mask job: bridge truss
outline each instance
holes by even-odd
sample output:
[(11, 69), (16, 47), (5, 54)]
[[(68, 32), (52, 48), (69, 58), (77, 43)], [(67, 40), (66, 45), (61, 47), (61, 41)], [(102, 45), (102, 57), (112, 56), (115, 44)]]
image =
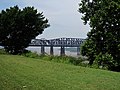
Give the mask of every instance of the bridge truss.
[(49, 40), (43, 39), (33, 39), (29, 45), (30, 46), (43, 46), (48, 47), (52, 46), (57, 47), (62, 47), (60, 46), (65, 47), (79, 47), (85, 40), (86, 39), (76, 38), (59, 38), (55, 39), (51, 39)]
[(44, 46), (45, 47), (50, 47), (50, 55), (53, 55), (54, 53), (53, 47), (61, 47), (60, 55), (63, 56), (65, 55), (65, 47), (77, 47), (77, 55), (80, 55), (80, 46), (85, 40), (86, 39), (76, 38), (58, 38), (56, 39), (52, 39), (48, 40), (44, 39), (35, 39), (31, 40), (31, 44), (30, 42), (29, 46), (40, 46), (41, 48), (41, 54), (44, 54), (45, 52)]

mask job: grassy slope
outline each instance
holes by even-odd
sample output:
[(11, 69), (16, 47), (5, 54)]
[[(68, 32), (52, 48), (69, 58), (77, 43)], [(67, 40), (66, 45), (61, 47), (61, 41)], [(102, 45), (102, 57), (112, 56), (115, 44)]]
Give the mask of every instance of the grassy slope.
[(47, 61), (43, 61), (38, 59), (29, 58), (21, 56), (4, 55), (0, 55), (0, 90), (119, 90), (120, 86), (120, 73), (106, 71), (88, 68), (80, 67), (81, 66), (76, 66), (65, 64), (56, 63)]

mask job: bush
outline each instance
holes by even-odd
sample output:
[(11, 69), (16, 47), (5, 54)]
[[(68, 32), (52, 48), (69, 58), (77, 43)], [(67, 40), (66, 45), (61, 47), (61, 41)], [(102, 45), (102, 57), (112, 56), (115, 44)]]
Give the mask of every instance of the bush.
[(98, 63), (98, 67), (104, 69), (110, 69), (113, 64), (113, 56), (112, 58), (111, 54), (106, 53), (104, 54), (100, 53), (99, 55), (96, 55), (95, 61), (97, 65)]
[(39, 55), (35, 52), (28, 51), (26, 50), (22, 55), (27, 57), (34, 58), (39, 58)]
[(63, 56), (52, 56), (51, 60), (55, 62), (64, 63), (69, 64), (67, 63), (71, 64), (70, 61), (70, 57), (66, 56), (61, 57)]
[(0, 54), (8, 54), (4, 49), (0, 49)]

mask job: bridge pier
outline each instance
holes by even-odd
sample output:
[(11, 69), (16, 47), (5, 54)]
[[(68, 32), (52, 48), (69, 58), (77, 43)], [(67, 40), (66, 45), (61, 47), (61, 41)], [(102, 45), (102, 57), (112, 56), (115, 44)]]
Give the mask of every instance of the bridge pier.
[(53, 46), (51, 46), (50, 49), (50, 55), (54, 55)]
[(77, 47), (77, 55), (80, 55), (80, 47)]
[(45, 52), (45, 47), (43, 46), (41, 46), (41, 54), (43, 54), (44, 56)]
[(61, 56), (65, 56), (65, 47), (61, 46), (60, 56), (61, 54)]

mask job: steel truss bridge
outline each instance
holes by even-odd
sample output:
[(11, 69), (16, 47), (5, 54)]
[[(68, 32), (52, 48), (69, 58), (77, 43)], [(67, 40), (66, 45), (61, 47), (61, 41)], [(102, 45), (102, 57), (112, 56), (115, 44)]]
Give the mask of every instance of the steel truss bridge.
[(31, 46), (40, 46), (41, 48), (41, 54), (45, 54), (45, 47), (50, 47), (50, 55), (53, 55), (54, 53), (53, 47), (61, 47), (60, 55), (63, 55), (61, 56), (65, 55), (65, 47), (77, 47), (77, 55), (80, 55), (80, 46), (85, 40), (86, 39), (78, 38), (58, 38), (56, 39), (52, 39), (48, 40), (44, 39), (32, 39), (30, 44), (28, 45)]

